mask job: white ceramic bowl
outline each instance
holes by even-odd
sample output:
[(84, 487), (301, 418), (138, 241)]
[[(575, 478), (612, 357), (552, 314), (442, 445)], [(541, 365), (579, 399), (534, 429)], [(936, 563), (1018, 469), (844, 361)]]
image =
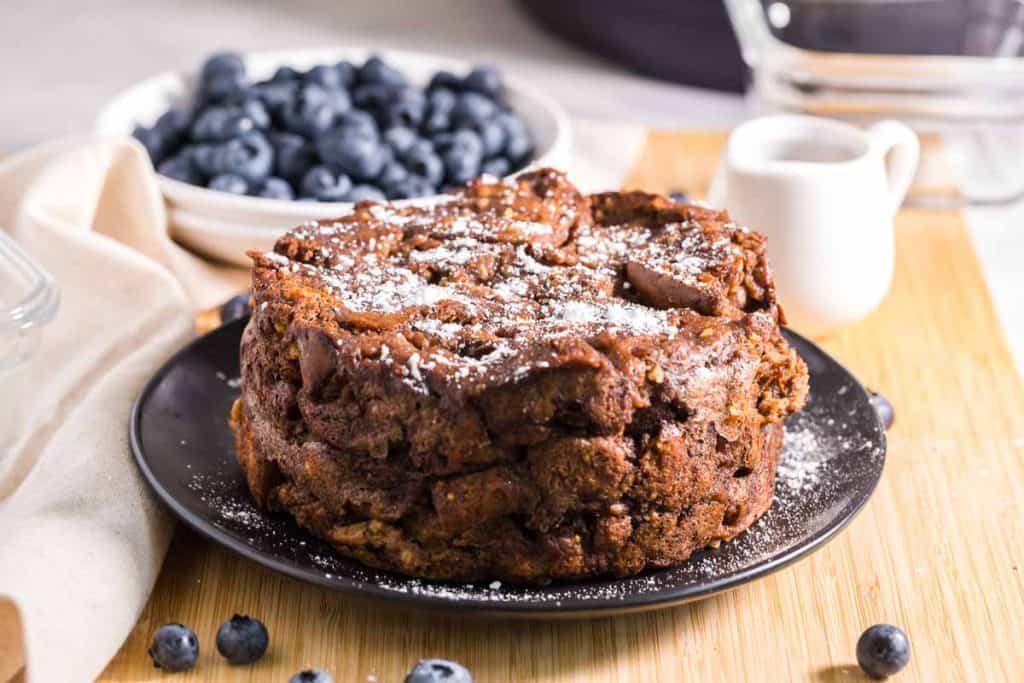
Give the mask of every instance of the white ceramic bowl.
[[(351, 211), (352, 203), (271, 200), (217, 192), (158, 175), (161, 190), (167, 203), (173, 237), (188, 247), (212, 257), (242, 265), (249, 265), (244, 252), (249, 249), (268, 250), (282, 232), (311, 219), (338, 217)], [(470, 70), (472, 63), (421, 53), (351, 48), (347, 49), (324, 48), (253, 53), (244, 56), (248, 75), (254, 80), (268, 79), (279, 66), (288, 65), (302, 69), (323, 63), (334, 63), (344, 59), (360, 63), (372, 54), (378, 54), (402, 71), (413, 84), (425, 85), (434, 72), (444, 69), (462, 75)], [(172, 105), (188, 101), (193, 91), (197, 72), (172, 71), (150, 78), (119, 94), (102, 111), (97, 121), (97, 132), (105, 136), (128, 137), (136, 124), (150, 125)], [(566, 167), (571, 149), (571, 134), (566, 113), (552, 100), (515, 79), (506, 78), (508, 103), (523, 119), (535, 139), (535, 159), (530, 166)], [(437, 196), (395, 202), (400, 205), (431, 203)]]

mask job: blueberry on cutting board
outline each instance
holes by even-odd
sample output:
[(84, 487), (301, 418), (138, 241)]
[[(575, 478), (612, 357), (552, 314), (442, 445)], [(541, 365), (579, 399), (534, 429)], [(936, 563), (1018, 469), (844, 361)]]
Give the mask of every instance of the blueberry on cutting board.
[(428, 659), (419, 661), (405, 679), (405, 683), (473, 683), (473, 679), (467, 668), (456, 662), (442, 659)]
[(334, 683), (333, 677), (328, 673), (320, 669), (312, 668), (297, 673), (289, 679), (289, 683)]
[(880, 394), (869, 390), (869, 396), (870, 402), (875, 410), (882, 425), (885, 430), (889, 430), (893, 425), (895, 416), (893, 404), (887, 398)]
[(871, 627), (862, 634), (857, 644), (856, 653), (859, 666), (869, 677), (882, 679), (900, 671), (909, 663), (910, 653), (910, 644), (907, 635), (900, 628), (887, 624), (879, 624)]
[(187, 627), (181, 624), (167, 624), (158, 629), (148, 652), (155, 666), (169, 671), (183, 671), (191, 669), (195, 664), (199, 654), (199, 644), (195, 633)]
[(260, 659), (265, 653), (269, 643), (269, 635), (265, 626), (259, 621), (248, 616), (236, 614), (221, 626), (216, 636), (216, 645), (218, 652), (232, 664), (239, 665), (250, 664)]

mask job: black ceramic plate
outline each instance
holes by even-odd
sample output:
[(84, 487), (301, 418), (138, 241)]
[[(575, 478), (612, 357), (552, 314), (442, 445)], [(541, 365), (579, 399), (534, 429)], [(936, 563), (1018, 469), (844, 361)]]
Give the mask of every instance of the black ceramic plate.
[(698, 553), (681, 567), (623, 579), (581, 582), (537, 588), (496, 583), (460, 584), (424, 581), (370, 569), (354, 561), (338, 557), (326, 545), (298, 528), (289, 518), (260, 512), (252, 503), (244, 487), (226, 420), (231, 404), (238, 395), (239, 341), (245, 321), (240, 319), (193, 342), (170, 360), (147, 385), (133, 410), (130, 439), (139, 467), (160, 498), (185, 522), (209, 538), (271, 569), (326, 587), (410, 605), (500, 615), (549, 617), (598, 615), (662, 607), (707, 597), (773, 572), (819, 548), (847, 524), (866, 502), (880, 479), (885, 457), (885, 436), (864, 388), (841, 366), (813, 344), (791, 333), (786, 334), (810, 368), (811, 390), (807, 408), (787, 421), (785, 454), (779, 469), (775, 504), (762, 519), (732, 542)]

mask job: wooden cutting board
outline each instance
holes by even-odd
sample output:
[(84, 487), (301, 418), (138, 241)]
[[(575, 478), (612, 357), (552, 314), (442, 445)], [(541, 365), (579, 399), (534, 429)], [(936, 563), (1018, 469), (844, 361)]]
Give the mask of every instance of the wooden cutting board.
[[(823, 343), (867, 385), (887, 395), (897, 407), (885, 475), (873, 499), (847, 530), (817, 554), (765, 579), (697, 604), (637, 615), (578, 622), (479, 621), (396, 610), (383, 603), (364, 603), (269, 572), (179, 528), (151, 601), (103, 681), (164, 680), (145, 654), (154, 629), (177, 620), (195, 628), (203, 647), (197, 668), (172, 680), (281, 681), (311, 664), (331, 671), (338, 682), (399, 682), (417, 658), (441, 655), (467, 664), (479, 683), (514, 681), (860, 681), (853, 648), (859, 635), (871, 623), (890, 622), (906, 629), (913, 645), (911, 664), (895, 681), (1024, 681), (1024, 402), (1024, 391), (1004, 340), (964, 224), (958, 213), (913, 209), (898, 216), (896, 276), (888, 299), (870, 318)], [(653, 132), (627, 185), (651, 190), (703, 192), (724, 139), (718, 132)], [(219, 624), (236, 612), (256, 615), (268, 625), (272, 643), (267, 657), (253, 667), (229, 667), (216, 653), (212, 641)]]

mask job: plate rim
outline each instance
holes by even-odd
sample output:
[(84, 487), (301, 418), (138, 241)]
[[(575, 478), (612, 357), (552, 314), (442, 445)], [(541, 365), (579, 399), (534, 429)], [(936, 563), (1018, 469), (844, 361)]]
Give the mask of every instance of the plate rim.
[[(457, 612), (463, 615), (508, 618), (595, 618), (667, 608), (706, 599), (775, 573), (812, 554), (826, 545), (848, 526), (872, 498), (884, 473), (887, 456), (887, 434), (880, 424), (876, 425), (881, 454), (877, 474), (863, 495), (845, 507), (835, 521), (781, 555), (730, 574), (689, 587), (668, 588), (621, 597), (605, 597), (590, 599), (571, 598), (540, 601), (501, 601), (423, 594), (383, 588), (370, 581), (360, 581), (337, 575), (327, 577), (260, 551), (186, 508), (165, 488), (149, 466), (141, 442), (141, 426), (144, 404), (180, 359), (215, 335), (230, 334), (233, 327), (243, 328), (249, 318), (245, 316), (222, 325), (194, 339), (176, 352), (152, 375), (132, 405), (129, 423), (129, 440), (133, 458), (156, 497), (182, 522), (206, 539), (216, 543), (265, 568), (301, 581), (359, 598), (376, 599), (421, 610)], [(845, 366), (812, 341), (785, 327), (783, 333), (826, 359), (840, 369), (850, 384), (854, 395), (870, 406), (869, 392)], [(463, 582), (437, 582), (386, 572), (404, 580), (446, 584)], [(673, 570), (667, 568), (607, 581), (612, 582)]]

